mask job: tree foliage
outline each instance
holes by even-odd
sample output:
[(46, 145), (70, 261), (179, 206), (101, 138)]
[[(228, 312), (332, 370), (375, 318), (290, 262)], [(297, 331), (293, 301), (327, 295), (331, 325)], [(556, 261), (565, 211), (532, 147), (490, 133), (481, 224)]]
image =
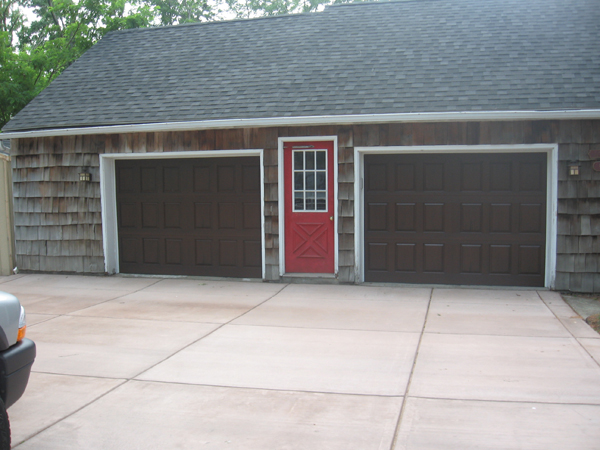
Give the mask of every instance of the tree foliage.
[[(155, 18), (152, 9), (148, 4), (132, 5), (123, 0), (0, 0), (2, 11), (2, 23), (0, 33), (0, 126), (2, 126), (40, 92), (66, 68), (109, 31), (149, 26)], [(28, 24), (22, 11), (26, 8), (36, 17)]]
[(35, 88), (34, 77), (29, 62), (30, 58), (28, 54), (15, 47), (16, 35), (24, 26), (24, 17), (15, 0), (0, 0), (0, 125), (6, 123), (14, 113), (26, 105), (38, 92)]
[(151, 0), (150, 3), (154, 10), (156, 17), (161, 25), (173, 25), (186, 23), (210, 21), (217, 18), (220, 11), (216, 5), (212, 4), (207, 0)]
[(36, 72), (36, 84), (40, 83), (44, 87), (109, 31), (147, 26), (151, 23), (153, 16), (147, 5), (125, 13), (126, 0), (81, 0), (77, 2), (70, 0), (21, 0), (21, 5), (31, 9), (37, 18), (17, 32), (20, 49), (30, 55), (31, 66)]
[[(327, 4), (352, 2), (361, 0), (0, 0), (0, 128), (63, 71), (108, 32), (123, 29), (228, 19), (246, 18), (318, 11)], [(23, 11), (28, 11), (34, 18), (28, 21)]]
[(248, 18), (289, 14), (306, 13), (319, 11), (327, 5), (333, 4), (358, 2), (363, 0), (247, 0), (243, 1), (235, 0), (225, 0), (230, 11), (234, 13), (236, 18)]

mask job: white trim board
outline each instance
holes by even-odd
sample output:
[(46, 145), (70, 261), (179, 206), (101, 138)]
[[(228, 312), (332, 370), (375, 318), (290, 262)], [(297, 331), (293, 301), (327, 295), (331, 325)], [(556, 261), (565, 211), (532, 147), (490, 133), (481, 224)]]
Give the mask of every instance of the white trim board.
[(332, 167), (334, 179), (334, 275), (337, 277), (339, 266), (339, 258), (338, 235), (337, 231), (338, 223), (338, 140), (337, 136), (304, 136), (300, 137), (282, 137), (278, 138), (278, 199), (279, 221), (279, 276), (286, 276), (285, 267), (285, 199), (284, 176), (284, 143), (289, 142), (333, 141), (333, 153), (334, 167)]
[(344, 125), (395, 122), (443, 122), (466, 121), (501, 121), (524, 120), (551, 120), (600, 119), (600, 109), (584, 110), (526, 111), (472, 111), (372, 114), (338, 115), (259, 118), (211, 120), (179, 122), (163, 122), (139, 124), (106, 125), (72, 128), (61, 128), (25, 131), (9, 131), (2, 133), (2, 139), (12, 139), (42, 137), (76, 135), (110, 134), (175, 131), (255, 127), (303, 126), (314, 125)]
[(355, 175), (354, 195), (355, 200), (355, 277), (360, 282), (364, 282), (364, 158), (365, 154), (389, 154), (450, 153), (547, 153), (547, 180), (546, 237), (545, 288), (555, 288), (556, 266), (558, 183), (558, 144), (532, 144), (530, 145), (482, 145), (460, 146), (400, 146), (378, 147), (354, 147)]
[(264, 211), (264, 151), (259, 149), (243, 150), (194, 151), (186, 152), (106, 154), (100, 154), (100, 182), (101, 198), (103, 245), (105, 262), (105, 272), (110, 274), (119, 273), (118, 236), (115, 161), (119, 159), (172, 159), (195, 158), (228, 157), (258, 156), (260, 160), (260, 186), (261, 208), (261, 243), (262, 265), (261, 271), (263, 280), (265, 276), (265, 234)]

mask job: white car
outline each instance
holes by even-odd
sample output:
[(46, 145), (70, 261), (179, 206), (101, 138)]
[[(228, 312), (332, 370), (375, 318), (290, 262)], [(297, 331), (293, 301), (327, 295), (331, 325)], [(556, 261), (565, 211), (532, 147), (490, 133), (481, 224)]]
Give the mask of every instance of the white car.
[(6, 409), (16, 402), (23, 394), (27, 385), (32, 365), (36, 355), (35, 342), (25, 338), (26, 328), (26, 316), (25, 311), (16, 297), (8, 293), (0, 291), (0, 450), (10, 450), (10, 426)]

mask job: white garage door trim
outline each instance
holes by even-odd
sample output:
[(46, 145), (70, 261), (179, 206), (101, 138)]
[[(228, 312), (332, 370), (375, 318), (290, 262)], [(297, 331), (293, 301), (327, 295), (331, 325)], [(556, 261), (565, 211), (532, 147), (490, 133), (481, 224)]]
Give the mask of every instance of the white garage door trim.
[(116, 193), (115, 160), (120, 159), (170, 159), (193, 158), (260, 156), (260, 164), (261, 228), (262, 276), (264, 280), (265, 274), (264, 210), (264, 178), (263, 149), (249, 149), (247, 150), (234, 150), (200, 151), (181, 152), (125, 154), (108, 154), (100, 155), (100, 178), (102, 221), (103, 247), (104, 251), (105, 271), (110, 274), (119, 273), (118, 234)]
[(365, 268), (364, 257), (364, 154), (378, 154), (461, 153), (547, 153), (547, 194), (545, 284), (545, 288), (554, 288), (556, 272), (557, 215), (558, 169), (558, 144), (532, 144), (530, 145), (483, 145), (439, 146), (400, 146), (378, 147), (354, 147), (355, 172), (355, 275), (357, 280), (364, 283), (364, 272)]

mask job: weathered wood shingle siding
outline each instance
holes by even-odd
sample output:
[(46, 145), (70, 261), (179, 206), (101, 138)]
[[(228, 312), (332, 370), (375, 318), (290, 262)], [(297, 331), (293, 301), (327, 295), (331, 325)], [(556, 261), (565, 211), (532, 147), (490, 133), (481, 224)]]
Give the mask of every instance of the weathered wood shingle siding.
[[(589, 149), (600, 149), (600, 120), (552, 120), (545, 121), (462, 122), (440, 123), (400, 123), (347, 126), (256, 128), (175, 132), (158, 132), (54, 138), (23, 139), (13, 143), (14, 152), (15, 214), (17, 233), (17, 263), (22, 270), (103, 272), (103, 264), (99, 182), (99, 154), (241, 149), (264, 149), (266, 280), (279, 279), (279, 234), (277, 137), (338, 135), (338, 196), (339, 280), (345, 282), (354, 282), (354, 146), (462, 145), (559, 143), (558, 202), (557, 289), (600, 293), (600, 173), (592, 170), (588, 155)], [(581, 161), (581, 176), (567, 177), (568, 161)], [(82, 168), (89, 168), (92, 174), (92, 183), (78, 183), (78, 174)]]
[[(69, 137), (40, 138), (17, 141), (13, 151), (15, 161), (13, 171), (14, 205), (17, 265), (20, 269), (37, 271), (95, 273), (104, 272), (104, 262), (102, 245), (101, 210), (99, 180), (99, 147), (94, 144), (94, 136), (71, 136)], [(85, 168), (90, 168), (93, 183), (79, 183), (79, 173)]]

